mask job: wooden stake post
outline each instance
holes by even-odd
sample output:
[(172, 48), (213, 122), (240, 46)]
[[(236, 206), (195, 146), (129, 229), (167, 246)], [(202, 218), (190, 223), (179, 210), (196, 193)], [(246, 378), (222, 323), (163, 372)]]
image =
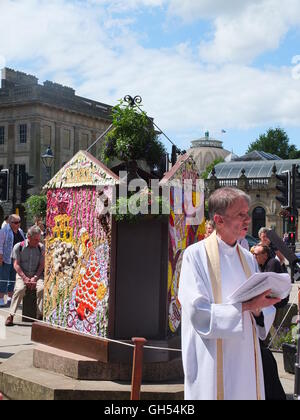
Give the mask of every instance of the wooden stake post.
[(132, 340), (135, 345), (133, 360), (132, 378), (131, 391), (131, 400), (135, 401), (140, 400), (140, 393), (142, 380), (143, 362), (143, 356), (144, 346), (147, 342), (147, 340), (143, 338), (132, 338)]

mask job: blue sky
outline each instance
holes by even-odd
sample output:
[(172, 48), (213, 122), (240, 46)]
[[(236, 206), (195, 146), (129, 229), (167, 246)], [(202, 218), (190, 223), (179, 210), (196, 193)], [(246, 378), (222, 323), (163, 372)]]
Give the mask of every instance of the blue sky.
[[(144, 109), (180, 148), (188, 149), (191, 141), (203, 136), (206, 130), (224, 142), (224, 147), (240, 155), (245, 153), (249, 144), (270, 127), (281, 127), (286, 130), (292, 143), (300, 148), (300, 3), (296, 0), (200, 0), (71, 0), (1, 0), (0, 33), (0, 67), (6, 66), (36, 75), (40, 81), (50, 80), (76, 88), (76, 94), (110, 104), (114, 104), (127, 94), (142, 96)], [(226, 134), (221, 135), (221, 129), (226, 129)]]

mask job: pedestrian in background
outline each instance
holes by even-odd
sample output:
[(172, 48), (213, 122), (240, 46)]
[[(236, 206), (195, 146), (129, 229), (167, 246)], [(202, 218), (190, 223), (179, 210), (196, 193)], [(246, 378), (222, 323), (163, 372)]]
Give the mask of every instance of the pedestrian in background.
[(0, 298), (0, 306), (4, 306), (4, 296), (8, 293), (8, 303), (9, 303), (13, 294), (15, 283), (16, 277), (16, 273), (13, 266), (12, 255), (12, 251), (14, 246), (25, 239), (24, 233), (20, 227), (21, 220), (19, 216), (15, 214), (11, 214), (8, 219), (8, 224), (4, 228), (0, 230)]
[(206, 220), (205, 227), (205, 238), (207, 238), (213, 233), (215, 229), (214, 222), (210, 220), (208, 220), (207, 222)]
[(8, 223), (9, 215), (7, 215), (4, 219), (4, 220), (1, 226), (1, 229), (5, 227)]
[(260, 240), (260, 244), (265, 246), (269, 247), (271, 256), (273, 258), (277, 258), (280, 262), (282, 264), (284, 263), (285, 259), (281, 252), (273, 245), (267, 235), (267, 233), (269, 230), (268, 228), (264, 227), (263, 227), (259, 230), (258, 235), (258, 236)]
[[(270, 349), (260, 340), (260, 345), (263, 365), (264, 377), (266, 400), (286, 400), (286, 396), (279, 377), (277, 363)], [(282, 266), (277, 258), (272, 258), (270, 248), (264, 245), (257, 245), (254, 250), (253, 256), (254, 255), (260, 268), (261, 272), (269, 272), (282, 273)], [(288, 304), (289, 298), (289, 297), (274, 305), (276, 309), (280, 309)], [(264, 326), (264, 320), (262, 316), (256, 318), (257, 325)]]
[(37, 319), (42, 319), (43, 309), (43, 300), (44, 280), (43, 276), (44, 270), (44, 245), (41, 244), (41, 229), (37, 226), (33, 226), (28, 231), (26, 240), (16, 245), (13, 250), (14, 267), (16, 272), (16, 284), (10, 307), (10, 315), (7, 319), (5, 325), (9, 327), (14, 325), (13, 320), (19, 304), (20, 304), (27, 290), (36, 290), (37, 300)]
[(282, 271), (282, 272), (287, 273), (287, 269), (285, 263), (285, 258), (281, 252), (274, 246), (270, 240), (267, 235), (267, 233), (269, 229), (265, 227), (264, 227), (259, 230), (258, 234), (260, 241), (259, 245), (261, 245), (269, 247), (270, 253), (270, 257), (278, 259), (281, 265)]
[(286, 245), (290, 244), (289, 243), (289, 237), (288, 233), (284, 233), (283, 240), (283, 241), (285, 244)]

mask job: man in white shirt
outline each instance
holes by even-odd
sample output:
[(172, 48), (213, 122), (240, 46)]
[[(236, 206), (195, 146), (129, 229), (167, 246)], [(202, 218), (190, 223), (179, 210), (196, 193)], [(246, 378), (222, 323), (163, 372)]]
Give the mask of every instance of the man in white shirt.
[[(274, 319), (275, 313), (273, 306), (281, 300), (269, 298), (270, 290), (248, 302), (231, 305), (227, 299), (234, 291), (254, 273), (258, 271), (258, 267), (251, 253), (238, 245), (238, 240), (246, 235), (250, 221), (249, 212), (250, 198), (242, 191), (231, 188), (224, 188), (216, 191), (209, 199), (210, 218), (215, 222), (216, 230), (210, 237), (188, 248), (184, 253), (179, 290), (179, 300), (182, 306), (182, 349), (185, 378), (185, 398), (207, 400), (257, 400), (265, 398), (262, 365), (258, 338), (265, 339)], [(259, 316), (262, 312), (264, 316), (264, 327), (256, 325), (254, 315)]]

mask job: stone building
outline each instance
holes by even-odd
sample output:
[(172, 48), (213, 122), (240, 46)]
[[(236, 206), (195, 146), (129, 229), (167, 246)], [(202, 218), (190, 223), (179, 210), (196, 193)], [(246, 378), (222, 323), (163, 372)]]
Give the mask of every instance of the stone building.
[(232, 154), (228, 151), (223, 148), (223, 142), (214, 138), (210, 137), (210, 133), (206, 132), (204, 137), (194, 141), (192, 141), (192, 145), (188, 152), (195, 162), (198, 170), (200, 174), (205, 171), (207, 167), (217, 159), (223, 159), (226, 161), (232, 160)]
[[(31, 182), (35, 187), (29, 191), (33, 194), (38, 193), (47, 180), (47, 172), (41, 161), (41, 157), (49, 145), (54, 155), (54, 163), (52, 169), (52, 176), (80, 150), (86, 150), (107, 128), (111, 122), (111, 106), (75, 95), (75, 90), (46, 80), (41, 86), (35, 76), (12, 70), (5, 67), (2, 71), (2, 80), (0, 92), (0, 168), (10, 169), (10, 199), (8, 203), (1, 203), (0, 210), (0, 223), (4, 214), (9, 214), (18, 207), (21, 215), (23, 206), (20, 196), (20, 186), (21, 180), (20, 173), (24, 170), (34, 177)], [(17, 172), (15, 204), (12, 201), (13, 171), (15, 167)], [(90, 151), (95, 156), (98, 152), (99, 144)]]
[[(300, 160), (283, 160), (277, 157), (264, 154), (260, 154), (260, 160), (255, 154), (257, 160), (248, 160), (249, 156), (245, 156), (237, 161), (226, 163), (220, 163), (215, 167), (206, 183), (206, 195), (209, 196), (215, 189), (226, 186), (239, 188), (249, 194), (251, 198), (251, 205), (250, 209), (251, 219), (251, 224), (249, 228), (249, 233), (256, 238), (260, 228), (264, 226), (275, 229), (278, 235), (282, 236), (287, 229), (287, 221), (282, 216), (282, 209), (280, 203), (276, 200), (276, 196), (280, 196), (280, 192), (276, 188), (279, 182), (275, 174), (280, 174), (286, 171), (291, 171), (294, 164), (299, 165)], [(298, 227), (298, 238), (299, 236), (299, 225)]]

